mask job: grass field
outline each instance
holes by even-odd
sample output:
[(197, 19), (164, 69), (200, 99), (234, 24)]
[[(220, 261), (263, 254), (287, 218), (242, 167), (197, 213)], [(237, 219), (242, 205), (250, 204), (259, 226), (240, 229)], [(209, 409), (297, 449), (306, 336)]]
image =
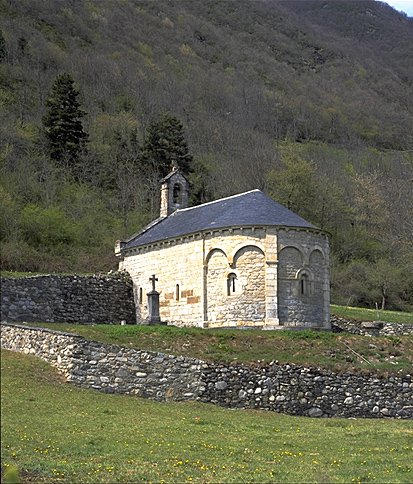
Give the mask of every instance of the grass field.
[(409, 312), (404, 312), (381, 310), (345, 306), (331, 305), (331, 314), (341, 317), (346, 318), (364, 321), (372, 321), (376, 320), (389, 322), (402, 323), (409, 323), (413, 324), (413, 313)]
[(7, 271), (0, 271), (0, 277), (11, 278), (24, 278), (33, 276), (52, 275), (50, 274), (57, 275), (92, 275), (92, 273), (81, 273), (77, 272), (76, 274), (72, 273), (61, 273), (63, 272), (55, 273), (51, 273), (29, 272)]
[(34, 272), (27, 272), (7, 271), (0, 271), (0, 275), (1, 277), (10, 278), (20, 278), (32, 276), (36, 275), (40, 275), (38, 273)]
[(413, 364), (413, 337), (372, 337), (340, 333), (309, 331), (269, 331), (247, 330), (206, 330), (198, 328), (179, 328), (170, 326), (114, 325), (81, 325), (50, 323), (38, 323), (34, 325), (75, 333), (93, 340), (141, 349), (195, 357), (210, 361), (257, 363), (278, 360), (279, 362), (312, 365), (336, 370), (371, 371), (382, 373), (410, 372)]
[(413, 425), (411, 421), (354, 419), (313, 419), (289, 416), (268, 412), (225, 409), (200, 403), (159, 403), (130, 396), (110, 395), (79, 388), (63, 382), (54, 369), (35, 357), (2, 351), (2, 421), (2, 462), (5, 469), (16, 464), (24, 481), (33, 482), (289, 482), (412, 482)]

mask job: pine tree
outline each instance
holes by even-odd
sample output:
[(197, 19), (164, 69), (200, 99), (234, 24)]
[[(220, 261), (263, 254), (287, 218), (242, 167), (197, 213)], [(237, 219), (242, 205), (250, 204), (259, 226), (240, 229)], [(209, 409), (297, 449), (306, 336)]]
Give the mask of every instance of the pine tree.
[(58, 76), (54, 82), (49, 97), (46, 102), (47, 111), (43, 119), (48, 146), (51, 158), (66, 164), (73, 165), (78, 159), (87, 139), (87, 133), (83, 130), (82, 119), (86, 113), (80, 109), (80, 104), (78, 100), (79, 92), (74, 86), (74, 82), (72, 78), (69, 74), (65, 73)]
[(5, 41), (2, 31), (0, 29), (0, 62), (4, 60), (5, 60), (7, 53)]
[(185, 175), (191, 173), (192, 156), (190, 155), (187, 143), (185, 139), (183, 125), (178, 119), (168, 114), (164, 114), (156, 121), (149, 125), (147, 130), (143, 148), (143, 159), (144, 163), (148, 164), (158, 171), (162, 177), (167, 175), (170, 171), (173, 165), (178, 166)]

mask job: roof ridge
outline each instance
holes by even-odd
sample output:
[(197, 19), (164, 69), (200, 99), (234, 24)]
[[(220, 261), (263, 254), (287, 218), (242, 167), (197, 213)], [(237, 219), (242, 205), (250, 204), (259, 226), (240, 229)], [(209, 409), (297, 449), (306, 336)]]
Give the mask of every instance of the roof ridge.
[(219, 229), (232, 226), (273, 226), (296, 227), (312, 229), (318, 228), (288, 208), (272, 199), (262, 191), (258, 189), (248, 191), (233, 195), (192, 207), (178, 209), (167, 217), (159, 218), (150, 224), (142, 231), (129, 239), (124, 249), (141, 246), (149, 243), (172, 238), (195, 232)]
[(222, 198), (212, 201), (190, 207), (189, 207), (182, 209), (178, 209), (170, 215), (173, 215), (178, 212), (181, 212), (191, 210), (197, 208), (204, 207), (204, 206), (230, 199), (238, 197), (254, 192), (259, 192), (264, 193), (260, 190), (258, 189), (254, 189), (245, 192), (226, 197)]
[(128, 238), (121, 241), (121, 242), (126, 243), (126, 244), (130, 242), (134, 239), (142, 235), (154, 226), (161, 222), (163, 220), (167, 218), (168, 217), (158, 217), (158, 218), (152, 221), (139, 231), (134, 234)]

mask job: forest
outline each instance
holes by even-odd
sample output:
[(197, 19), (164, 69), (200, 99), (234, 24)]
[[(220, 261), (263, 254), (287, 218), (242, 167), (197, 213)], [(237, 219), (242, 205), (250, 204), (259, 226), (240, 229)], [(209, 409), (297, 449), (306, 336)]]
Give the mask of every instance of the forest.
[(3, 270), (33, 272), (86, 272), (115, 270), (114, 241), (133, 234), (159, 214), (159, 182), (172, 162), (177, 163), (190, 178), (193, 205), (255, 188), (260, 189), (330, 234), (332, 253), (332, 299), (333, 303), (412, 311), (413, 302), (413, 19), (376, 0), (234, 0), (121, 0), (0, 0), (0, 196), (1, 262)]

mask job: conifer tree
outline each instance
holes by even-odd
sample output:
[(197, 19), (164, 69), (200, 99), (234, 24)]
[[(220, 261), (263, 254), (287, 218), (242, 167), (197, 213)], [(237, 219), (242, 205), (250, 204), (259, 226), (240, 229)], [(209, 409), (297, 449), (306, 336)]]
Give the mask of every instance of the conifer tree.
[(183, 125), (178, 119), (168, 114), (163, 114), (158, 120), (150, 124), (147, 130), (143, 150), (143, 159), (144, 163), (148, 164), (158, 171), (162, 177), (167, 175), (170, 171), (173, 165), (178, 166), (185, 175), (191, 171), (192, 157), (189, 151), (187, 143), (185, 139)]
[(47, 111), (43, 119), (48, 146), (51, 158), (66, 164), (73, 165), (78, 159), (87, 139), (87, 134), (84, 130), (82, 124), (82, 119), (86, 113), (80, 109), (80, 104), (78, 100), (79, 92), (74, 86), (74, 81), (70, 74), (65, 73), (58, 76), (54, 82), (49, 96), (46, 102)]
[(5, 60), (7, 53), (5, 41), (2, 31), (0, 29), (0, 62), (4, 60)]

